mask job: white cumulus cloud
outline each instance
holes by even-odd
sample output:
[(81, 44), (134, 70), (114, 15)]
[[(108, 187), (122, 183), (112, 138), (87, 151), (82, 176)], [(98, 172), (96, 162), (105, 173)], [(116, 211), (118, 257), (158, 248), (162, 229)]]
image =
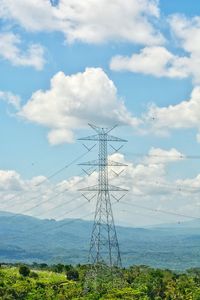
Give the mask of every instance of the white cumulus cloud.
[(73, 142), (74, 130), (79, 129), (91, 122), (104, 125), (123, 124), (137, 127), (139, 123), (138, 119), (134, 118), (127, 109), (123, 101), (118, 97), (116, 87), (101, 68), (87, 68), (84, 72), (71, 75), (66, 75), (62, 72), (57, 73), (51, 80), (50, 88), (45, 91), (40, 90), (36, 91), (28, 101), (22, 108), (18, 115), (29, 121), (45, 126), (50, 129), (48, 136), (50, 143), (55, 144), (66, 142)]
[(89, 43), (101, 43), (109, 40), (126, 41), (147, 45), (164, 43), (164, 39), (160, 32), (154, 27), (152, 20), (159, 19), (159, 9), (157, 0), (112, 0), (108, 1), (104, 0), (60, 0), (56, 6), (52, 6), (49, 0), (17, 0), (0, 0), (0, 17), (4, 19), (12, 21), (19, 24), (27, 30), (32, 31), (60, 31), (65, 35), (68, 42), (72, 42), (77, 40)]
[(200, 61), (200, 45), (199, 41), (200, 31), (200, 17), (198, 16), (190, 18), (187, 18), (183, 15), (174, 15), (170, 17), (169, 22), (171, 29), (172, 33), (177, 41), (178, 45), (186, 52), (189, 61), (187, 65), (188, 71), (193, 78), (195, 83), (200, 83), (200, 71), (199, 67)]
[(183, 15), (177, 14), (173, 15), (169, 18), (170, 29), (171, 27), (172, 32), (178, 40), (183, 49), (189, 53), (195, 53), (199, 55), (200, 55), (200, 46), (199, 42), (200, 28), (200, 17), (198, 16), (190, 18)]
[(174, 54), (165, 47), (157, 45), (158, 46), (146, 46), (145, 48), (141, 49), (139, 53), (133, 53), (132, 56), (120, 56), (120, 55), (113, 57), (110, 63), (110, 69), (117, 71), (127, 71), (151, 75), (158, 77), (181, 78), (191, 77), (196, 85), (200, 83), (200, 45), (199, 41), (200, 31), (200, 17), (187, 18), (183, 15), (176, 15), (169, 16), (169, 25), (172, 35), (172, 41), (180, 53), (181, 49), (182, 55)]
[(151, 148), (149, 151), (148, 155), (145, 159), (144, 162), (150, 164), (165, 164), (176, 161), (183, 160), (185, 156), (177, 150), (173, 148), (169, 150), (166, 150), (158, 148)]
[[(200, 184), (199, 175), (194, 178), (179, 179), (169, 182), (167, 175), (167, 167), (169, 163), (175, 163), (180, 161), (180, 158), (185, 156), (176, 149), (168, 149), (152, 148), (144, 158), (138, 164), (126, 159), (121, 153), (116, 153), (110, 156), (110, 159), (124, 163), (128, 165), (119, 176), (115, 175), (121, 171), (122, 167), (112, 167), (115, 171), (109, 170), (109, 176), (110, 184), (130, 189), (124, 198), (121, 199), (113, 209), (117, 208), (115, 212), (115, 216), (117, 223), (125, 223), (124, 214), (120, 213), (127, 207), (126, 203), (146, 206), (155, 209), (165, 209), (172, 211), (178, 206), (177, 212), (187, 213), (188, 207), (188, 195), (194, 195), (190, 204), (191, 214), (195, 215), (198, 198), (198, 193), (194, 192), (198, 190)], [(92, 220), (96, 202), (96, 197), (93, 198), (94, 193), (83, 192), (88, 199), (94, 198), (88, 203), (84, 197), (81, 197), (81, 192), (77, 192), (77, 189), (96, 184), (98, 183), (98, 171), (95, 171), (90, 177), (84, 175), (74, 176), (57, 182), (52, 182), (43, 176), (37, 176), (27, 180), (24, 179), (15, 171), (0, 170), (0, 209), (17, 213), (22, 213), (42, 218), (53, 218), (60, 219), (69, 217), (72, 218), (82, 218), (89, 213)], [(135, 224), (133, 218), (135, 214), (135, 207), (129, 208), (130, 215), (126, 215), (126, 221), (130, 224)], [(112, 192), (113, 196), (120, 198), (124, 193)], [(142, 216), (143, 210), (140, 210), (141, 218), (141, 223), (146, 224), (146, 220)], [(116, 201), (111, 195), (111, 202)]]
[(26, 66), (33, 67), (38, 70), (39, 70), (43, 69), (44, 63), (45, 65), (44, 54), (44, 50), (42, 46), (38, 44), (31, 44), (25, 51), (21, 50), (22, 42), (20, 37), (10, 32), (2, 32), (4, 33), (0, 33), (0, 57), (12, 63), (13, 65), (18, 66)]
[[(162, 132), (166, 133), (173, 129), (188, 129), (195, 128), (198, 132), (197, 138), (199, 142), (200, 140), (200, 94), (200, 87), (195, 87), (192, 92), (190, 99), (183, 101), (178, 104), (174, 105), (170, 105), (167, 107), (159, 107), (155, 105), (152, 105), (146, 115), (143, 116), (146, 123), (151, 128), (152, 132), (157, 133), (162, 133)], [(152, 115), (154, 119), (152, 123)]]
[(19, 174), (15, 171), (11, 170), (0, 170), (0, 191), (10, 191), (10, 192), (14, 191), (23, 190), (23, 183), (21, 179)]
[(181, 57), (174, 55), (170, 52), (164, 47), (158, 46), (154, 46), (152, 47), (146, 47), (141, 50), (139, 54), (135, 53), (130, 57), (124, 56), (117, 56), (113, 57), (110, 63), (110, 68), (115, 71), (127, 71), (146, 74), (153, 75), (157, 77), (182, 78), (188, 77), (189, 73), (188, 66), (189, 58), (185, 56)]
[(7, 103), (12, 105), (13, 106), (15, 107), (13, 108), (19, 109), (20, 107), (21, 100), (20, 96), (19, 96), (7, 91), (0, 91), (0, 100), (7, 102)]

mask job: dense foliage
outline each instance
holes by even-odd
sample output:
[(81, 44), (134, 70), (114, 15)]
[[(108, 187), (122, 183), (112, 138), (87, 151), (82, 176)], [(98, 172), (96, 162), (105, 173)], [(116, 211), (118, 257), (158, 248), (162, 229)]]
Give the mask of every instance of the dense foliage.
[(30, 300), (60, 300), (69, 299), (107, 300), (122, 299), (127, 300), (131, 299), (140, 300), (200, 300), (200, 269), (191, 269), (183, 273), (177, 273), (167, 270), (154, 269), (146, 266), (134, 266), (120, 271), (122, 283), (122, 285), (117, 287), (112, 281), (103, 282), (98, 288), (89, 290), (87, 293), (84, 293), (84, 278), (87, 271), (87, 266), (81, 265), (74, 267), (70, 265), (64, 265), (60, 264), (52, 266), (48, 266), (45, 264), (34, 264), (30, 266), (20, 265), (16, 266), (6, 265), (1, 265), (0, 272), (0, 299), (5, 300), (21, 300), (25, 299)]

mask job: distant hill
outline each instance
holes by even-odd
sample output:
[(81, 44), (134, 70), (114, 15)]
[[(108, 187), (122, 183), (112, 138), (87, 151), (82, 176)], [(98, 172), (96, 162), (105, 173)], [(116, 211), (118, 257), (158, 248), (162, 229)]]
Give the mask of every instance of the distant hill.
[[(16, 215), (5, 212), (0, 212), (0, 261), (5, 262), (17, 262), (15, 261), (56, 263), (60, 262), (69, 264), (86, 263), (87, 259), (92, 222), (80, 220), (66, 219), (61, 221), (49, 220), (44, 220), (22, 215)], [(168, 224), (161, 226), (141, 228), (117, 227), (118, 234), (123, 263), (126, 265), (140, 264), (144, 264), (156, 267), (176, 269), (182, 270), (187, 268), (200, 266), (200, 220), (193, 221), (179, 224)]]

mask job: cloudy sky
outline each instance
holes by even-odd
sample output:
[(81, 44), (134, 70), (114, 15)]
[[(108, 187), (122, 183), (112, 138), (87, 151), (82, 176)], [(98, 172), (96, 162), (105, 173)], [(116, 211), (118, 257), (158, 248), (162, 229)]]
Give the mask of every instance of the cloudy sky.
[[(125, 168), (111, 169), (109, 173), (112, 183), (129, 189), (129, 193), (117, 204), (115, 198), (122, 196), (114, 193), (112, 199), (116, 224), (139, 226), (162, 223), (185, 221), (200, 217), (200, 48), (200, 14), (197, 0), (170, 0), (83, 0), (0, 0), (0, 132), (1, 140), (0, 155), (1, 159), (0, 174), (0, 210), (22, 213), (43, 218), (79, 218), (92, 219), (95, 203), (95, 195), (84, 195), (92, 201), (88, 202), (77, 189), (96, 183), (98, 175), (97, 170), (87, 170), (88, 175), (76, 164), (97, 158), (97, 146), (87, 153), (87, 149), (76, 139), (93, 134), (87, 123), (110, 127), (118, 123), (118, 126), (112, 133), (129, 141), (117, 154), (109, 145), (111, 158), (129, 165)], [(87, 143), (87, 147), (92, 147), (93, 143)]]

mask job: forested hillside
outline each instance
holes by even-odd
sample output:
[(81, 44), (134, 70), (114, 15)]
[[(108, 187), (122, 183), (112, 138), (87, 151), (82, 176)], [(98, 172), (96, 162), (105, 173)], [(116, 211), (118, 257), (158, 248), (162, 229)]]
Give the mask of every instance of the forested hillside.
[[(1, 212), (0, 217), (0, 261), (5, 262), (13, 262), (22, 261), (28, 263), (35, 262), (44, 262), (50, 264), (61, 262), (67, 264), (87, 263), (87, 260), (92, 222), (80, 220), (66, 219), (61, 221), (49, 220), (42, 220), (27, 216), (10, 214)], [(176, 270), (184, 270), (192, 267), (196, 267), (200, 266), (200, 221), (195, 221), (175, 224), (163, 225), (162, 227), (144, 228), (117, 227), (123, 265), (128, 266), (134, 264), (143, 264), (161, 268), (168, 268)]]

